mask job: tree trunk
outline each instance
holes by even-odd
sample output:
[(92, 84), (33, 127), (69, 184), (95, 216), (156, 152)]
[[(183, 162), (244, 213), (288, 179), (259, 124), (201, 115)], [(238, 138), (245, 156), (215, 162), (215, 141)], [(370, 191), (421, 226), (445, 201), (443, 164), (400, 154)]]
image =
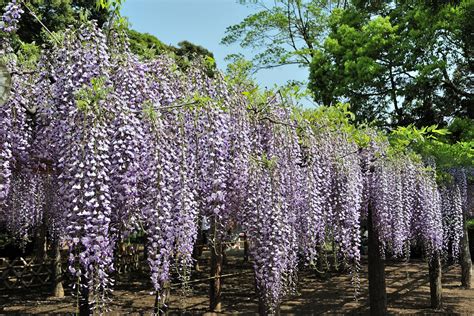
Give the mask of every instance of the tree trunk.
[(461, 278), (461, 282), (463, 287), (467, 289), (471, 289), (472, 261), (469, 246), (469, 239), (467, 225), (467, 217), (468, 216), (464, 215), (463, 232), (463, 237), (461, 241), (461, 271), (462, 269)]
[(63, 298), (64, 296), (64, 290), (62, 280), (62, 274), (61, 251), (61, 245), (59, 239), (59, 237), (55, 237), (53, 245), (54, 249), (53, 258), (53, 279), (54, 277), (53, 286), (53, 296), (57, 298)]
[(88, 282), (86, 278), (82, 276), (81, 278), (81, 282), (79, 292), (80, 292), (79, 303), (79, 315), (81, 316), (92, 315), (91, 308), (89, 301), (89, 295)]
[(222, 263), (223, 259), (222, 252), (222, 244), (217, 235), (216, 230), (216, 223), (215, 218), (212, 219), (211, 234), (212, 234), (210, 244), (211, 259), (210, 286), (210, 311), (219, 312), (221, 311), (221, 299), (222, 281), (220, 276), (222, 275)]
[(384, 260), (382, 256), (381, 245), (377, 231), (373, 228), (373, 211), (372, 206), (369, 202), (368, 221), (368, 264), (369, 286), (370, 315), (374, 315), (378, 316), (387, 314), (387, 300), (385, 280)]
[(47, 233), (46, 225), (44, 217), (43, 220), (41, 224), (38, 228), (35, 235), (35, 246), (34, 255), (37, 261), (37, 262), (41, 263), (45, 261), (47, 250), (47, 240), (46, 231)]
[(166, 315), (168, 308), (168, 302), (170, 295), (170, 282), (166, 282), (162, 285), (163, 287), (162, 291), (156, 292), (154, 308), (154, 315)]
[(244, 262), (248, 262), (249, 260), (249, 245), (247, 237), (247, 235), (245, 232), (243, 237), (244, 239)]
[(203, 250), (204, 243), (203, 240), (203, 233), (201, 227), (201, 221), (198, 221), (198, 228), (196, 240), (195, 244), (194, 244), (192, 257), (194, 261), (194, 267), (195, 271), (200, 272), (201, 268), (199, 264), (199, 258), (201, 257)]
[(266, 308), (266, 306), (262, 298), (260, 296), (259, 298), (259, 306), (258, 304), (259, 310), (259, 314), (260, 316), (264, 316), (268, 315)]
[(259, 299), (258, 310), (260, 316), (275, 315), (280, 315), (280, 306), (278, 305), (275, 310), (272, 311), (268, 309), (264, 301), (260, 295)]
[(430, 292), (431, 298), (431, 307), (434, 309), (442, 309), (442, 284), (441, 280), (442, 274), (441, 260), (440, 255), (438, 251), (436, 251), (430, 260), (429, 265)]

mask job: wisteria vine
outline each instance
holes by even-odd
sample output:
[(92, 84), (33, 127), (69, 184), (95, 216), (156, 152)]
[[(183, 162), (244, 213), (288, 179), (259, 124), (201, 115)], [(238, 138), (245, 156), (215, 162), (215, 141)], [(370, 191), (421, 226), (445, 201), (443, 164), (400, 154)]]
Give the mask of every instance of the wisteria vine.
[[(452, 184), (438, 187), (433, 171), (411, 155), (391, 154), (387, 142), (379, 139), (373, 130), (362, 131), (372, 141), (361, 147), (344, 128), (322, 128), (295, 116), (291, 108), (279, 96), (255, 100), (245, 95), (246, 87), (233, 84), (217, 71), (210, 75), (204, 61), (191, 63), (185, 70), (179, 70), (172, 58), (160, 56), (154, 60), (142, 61), (130, 52), (126, 35), (114, 30), (107, 37), (93, 21), (78, 28), (65, 30), (61, 44), (45, 48), (35, 71), (26, 71), (11, 57), (6, 65), (12, 74), (13, 93), (0, 111), (0, 208), (2, 219), (19, 240), (26, 240), (36, 226), (49, 222), (53, 231), (69, 246), (69, 270), (75, 278), (78, 291), (86, 287), (92, 307), (104, 311), (114, 284), (114, 250), (117, 242), (140, 230), (146, 235), (151, 279), (158, 296), (176, 271), (184, 283), (189, 279), (193, 261), (192, 255), (200, 216), (210, 217), (215, 225), (215, 238), (222, 238), (227, 229), (237, 223), (249, 237), (257, 290), (267, 313), (276, 313), (282, 299), (296, 289), (299, 261), (314, 266), (329, 240), (337, 244), (338, 257), (349, 265), (354, 285), (358, 287), (362, 221), (367, 218), (367, 205), (370, 200), (375, 210), (372, 220), (380, 238), (383, 253), (407, 255), (411, 240), (421, 241), (429, 253), (450, 249), (453, 257), (458, 256), (462, 229), (462, 214), (465, 203), (465, 176), (455, 171)], [(23, 11), (20, 2), (13, 0), (6, 8), (0, 29), (5, 35), (14, 32)], [(13, 57), (9, 39), (0, 39), (0, 51)]]

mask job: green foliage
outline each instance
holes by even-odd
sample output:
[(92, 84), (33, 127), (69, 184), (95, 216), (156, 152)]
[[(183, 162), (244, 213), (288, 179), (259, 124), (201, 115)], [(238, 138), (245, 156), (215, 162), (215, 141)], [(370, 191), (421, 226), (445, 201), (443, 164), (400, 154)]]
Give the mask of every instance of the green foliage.
[(439, 181), (450, 181), (450, 176), (445, 172), (450, 169), (462, 167), (472, 168), (474, 165), (474, 138), (467, 139), (464, 141), (449, 142), (451, 134), (449, 133), (453, 126), (449, 126), (448, 129), (440, 129), (436, 126), (417, 128), (411, 125), (407, 127), (399, 127), (390, 134), (390, 141), (394, 150), (402, 151), (409, 150), (416, 152), (422, 157), (426, 159), (434, 160)]
[(178, 43), (178, 47), (172, 47), (172, 50), (177, 56), (191, 60), (199, 56), (200, 57), (207, 57), (214, 58), (213, 53), (208, 50), (205, 48), (199, 45), (194, 44), (188, 41), (182, 41)]
[(143, 111), (142, 109), (145, 118), (146, 118), (151, 122), (153, 127), (156, 127), (157, 121), (158, 123), (159, 114), (156, 110), (152, 102), (148, 101), (145, 101), (143, 105)]
[(392, 131), (390, 139), (391, 145), (396, 148), (400, 148), (400, 149), (421, 144), (428, 140), (436, 140), (438, 135), (446, 135), (450, 132), (446, 129), (438, 129), (437, 125), (426, 127), (418, 128), (412, 125), (406, 127), (400, 126), (396, 129)]
[(296, 81), (288, 81), (287, 83), (279, 87), (279, 92), (282, 99), (285, 103), (293, 105), (294, 104), (296, 106), (300, 100), (307, 98), (311, 98), (311, 92), (302, 82)]
[(474, 120), (467, 118), (455, 118), (448, 127), (450, 133), (446, 139), (449, 143), (464, 142), (474, 141)]
[(467, 228), (470, 230), (474, 230), (474, 219), (471, 219), (467, 221)]
[(321, 126), (325, 128), (333, 128), (338, 129), (342, 126), (347, 126), (351, 125), (351, 121), (354, 117), (353, 113), (349, 111), (350, 107), (349, 104), (340, 103), (336, 105), (331, 107), (324, 106), (313, 109), (306, 109), (302, 111), (303, 116), (311, 125), (319, 127)]
[(350, 103), (358, 121), (377, 121), (381, 125), (388, 124), (392, 126), (414, 124), (421, 126), (446, 124), (447, 118), (457, 115), (472, 115), (473, 102), (472, 85), (472, 32), (460, 33), (459, 31), (474, 18), (472, 1), (466, 0), (459, 5), (451, 4), (440, 4), (436, 9), (421, 2), (412, 3), (385, 1), (374, 7), (360, 4), (343, 9), (334, 9), (328, 20), (329, 32), (319, 48), (315, 49), (310, 69), (310, 88), (314, 93), (315, 100), (320, 104), (331, 105), (343, 100)]
[(470, 167), (474, 166), (474, 142), (459, 142), (454, 144), (450, 144), (435, 140), (430, 140), (419, 146), (418, 151), (423, 157), (435, 157), (437, 168), (444, 170), (455, 167)]
[(21, 42), (20, 47), (17, 53), (16, 54), (18, 63), (22, 65), (23, 68), (28, 69), (35, 69), (40, 55), (40, 47), (39, 47), (33, 43), (25, 43)]
[(131, 29), (126, 31), (130, 41), (130, 48), (133, 53), (146, 59), (151, 59), (156, 56), (165, 53), (172, 51), (170, 47), (166, 45), (154, 36), (148, 33), (141, 33)]
[(207, 70), (207, 75), (212, 78), (217, 70), (214, 58), (213, 53), (203, 47), (199, 45), (194, 44), (188, 41), (183, 41), (178, 43), (178, 47), (170, 46), (170, 51), (180, 69), (187, 69), (191, 62), (196, 61), (203, 62), (205, 67)]
[(112, 88), (106, 86), (106, 78), (102, 77), (96, 77), (91, 79), (90, 85), (86, 85), (75, 94), (76, 102), (77, 106), (79, 110), (85, 113), (93, 113), (99, 116), (103, 110), (101, 107), (101, 101), (105, 100), (109, 94), (112, 90)]
[(369, 143), (372, 136), (368, 136), (367, 129), (368, 126), (364, 125), (357, 126), (353, 123), (354, 115), (350, 110), (350, 105), (348, 104), (340, 103), (333, 106), (322, 106), (315, 109), (299, 109), (297, 117), (299, 117), (299, 122), (302, 127), (306, 125), (302, 122), (307, 122), (316, 134), (320, 132), (335, 131), (344, 132), (346, 136), (351, 138), (361, 148), (366, 147)]
[(269, 157), (265, 152), (261, 154), (263, 155), (257, 157), (253, 156), (250, 157), (251, 161), (255, 164), (270, 171), (274, 170), (277, 165), (278, 161), (277, 157), (275, 156)]
[(240, 54), (236, 54), (234, 55), (226, 57), (226, 61), (231, 61), (227, 66), (226, 73), (226, 79), (233, 84), (230, 86), (237, 85), (242, 85), (247, 86), (245, 85), (254, 86), (254, 79), (252, 76), (252, 70), (253, 66), (252, 62), (247, 60)]
[(327, 19), (330, 12), (335, 7), (344, 5), (344, 1), (318, 0), (278, 0), (269, 5), (267, 1), (241, 1), (242, 4), (251, 4), (257, 8), (257, 12), (248, 16), (238, 24), (229, 26), (226, 31), (226, 35), (221, 42), (226, 45), (237, 43), (242, 47), (259, 51), (252, 61), (256, 69), (275, 67), (288, 64), (296, 64), (308, 67), (312, 59), (314, 50), (322, 36), (327, 29)]
[[(109, 19), (111, 13), (106, 9), (97, 6), (96, 0), (30, 0), (26, 2), (28, 7), (24, 7), (24, 13), (19, 23), (19, 29), (17, 32), (17, 47), (21, 42), (26, 43), (35, 43), (38, 45), (48, 42), (48, 37), (39, 21), (31, 14), (30, 9), (44, 25), (52, 32), (63, 30), (69, 26), (77, 24), (85, 15), (89, 19), (97, 20), (100, 26)], [(9, 0), (0, 0), (0, 8), (4, 8), (8, 4)]]

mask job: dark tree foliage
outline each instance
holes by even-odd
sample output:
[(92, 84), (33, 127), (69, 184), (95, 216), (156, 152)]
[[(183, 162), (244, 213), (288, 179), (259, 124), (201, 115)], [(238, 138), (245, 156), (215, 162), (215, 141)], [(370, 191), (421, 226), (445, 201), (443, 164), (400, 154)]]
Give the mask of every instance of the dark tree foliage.
[(132, 52), (140, 56), (146, 57), (150, 55), (158, 55), (169, 51), (172, 49), (167, 45), (166, 45), (154, 36), (148, 33), (141, 33), (135, 30), (129, 29), (128, 34), (130, 42), (130, 48)]
[(192, 43), (188, 41), (179, 42), (177, 47), (165, 44), (153, 35), (146, 33), (142, 33), (129, 29), (128, 33), (131, 51), (142, 58), (147, 59), (152, 59), (159, 55), (166, 54), (171, 56), (176, 60), (177, 66), (181, 69), (185, 69), (189, 66), (190, 62), (198, 58), (202, 58), (211, 62), (208, 63), (208, 70), (207, 74), (212, 77), (216, 68), (213, 58), (213, 53), (201, 46)]
[[(97, 20), (100, 26), (107, 21), (110, 15), (109, 11), (96, 8), (96, 0), (73, 0), (69, 1), (47, 0), (31, 0), (26, 2), (27, 9), (25, 8), (26, 14), (23, 14), (19, 23), (19, 28), (17, 32), (18, 39), (23, 42), (30, 43), (34, 42), (39, 45), (45, 42), (45, 38), (43, 34), (43, 29), (39, 21), (31, 14), (34, 13), (46, 27), (53, 32), (63, 30), (68, 26), (74, 24), (80, 20), (80, 15), (85, 14), (90, 19)], [(2, 13), (4, 7), (8, 4), (9, 0), (0, 0), (0, 6)]]
[(173, 47), (172, 51), (173, 50), (177, 56), (183, 57), (187, 57), (188, 59), (192, 59), (194, 55), (195, 56), (208, 57), (214, 58), (213, 53), (201, 46), (197, 45), (185, 40), (178, 43), (178, 47)]
[[(45, 43), (47, 39), (42, 23), (52, 32), (64, 31), (68, 26), (80, 24), (84, 19), (89, 20), (96, 20), (99, 26), (101, 26), (112, 18), (115, 13), (113, 10), (108, 10), (97, 6), (97, 0), (71, 0), (67, 1), (57, 0), (32, 0), (24, 2), (23, 6), (25, 13), (20, 18), (18, 31), (14, 36), (16, 40), (16, 45), (17, 50), (25, 50), (25, 43), (34, 43), (38, 45)], [(136, 31), (132, 29), (127, 30), (130, 43), (130, 48), (132, 52), (144, 58), (152, 58), (161, 54), (170, 54), (175, 56), (179, 63), (184, 65), (184, 61), (179, 62), (181, 60), (189, 61), (193, 59), (197, 56), (214, 58), (212, 52), (203, 47), (187, 41), (180, 42), (177, 47), (165, 44), (153, 35)], [(9, 2), (9, 0), (0, 0), (0, 12), (3, 12), (5, 7)]]
[(171, 46), (170, 49), (171, 52), (174, 57), (179, 68), (183, 69), (187, 69), (192, 61), (196, 59), (202, 59), (206, 61), (206, 74), (210, 77), (214, 77), (216, 70), (216, 65), (214, 59), (213, 53), (201, 46), (192, 43), (188, 41), (182, 41), (178, 43), (177, 47)]

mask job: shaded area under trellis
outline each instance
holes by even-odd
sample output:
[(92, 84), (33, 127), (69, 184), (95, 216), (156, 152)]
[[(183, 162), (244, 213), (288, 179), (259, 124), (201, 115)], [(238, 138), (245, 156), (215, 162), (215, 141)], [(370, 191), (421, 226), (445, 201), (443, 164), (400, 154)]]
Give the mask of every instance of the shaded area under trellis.
[[(358, 301), (354, 300), (354, 293), (349, 276), (346, 272), (336, 273), (327, 273), (324, 278), (319, 277), (312, 271), (304, 269), (301, 273), (298, 293), (284, 301), (281, 307), (281, 313), (314, 314), (328, 314), (337, 313), (364, 314), (368, 313), (368, 300), (367, 266), (365, 260), (361, 272), (361, 290)], [(417, 260), (413, 260), (409, 263), (389, 261), (386, 268), (388, 303), (389, 313), (418, 313), (443, 314), (430, 309), (430, 295), (427, 263)], [(232, 275), (223, 279), (223, 296), (222, 303), (223, 313), (234, 313), (255, 314), (258, 309), (258, 298), (255, 293), (251, 263), (243, 263), (243, 250), (233, 249), (228, 252), (228, 262), (222, 273)], [(119, 275), (113, 301), (110, 306), (112, 310), (111, 314), (130, 314), (148, 313), (153, 310), (154, 296), (150, 294), (152, 287), (147, 275), (136, 271)], [(74, 299), (68, 292), (66, 298), (60, 300), (48, 298), (48, 291), (41, 288), (35, 291), (11, 292), (0, 291), (0, 311), (7, 314), (18, 313), (24, 314), (45, 313), (49, 314), (74, 312)], [(202, 271), (193, 273), (193, 280), (199, 281), (191, 284), (191, 292), (183, 293), (173, 287), (170, 303), (170, 313), (192, 312), (194, 314), (201, 314), (207, 312), (209, 287), (208, 280), (210, 259), (209, 252), (205, 250), (200, 260)], [(444, 314), (454, 313), (474, 314), (474, 290), (464, 290), (459, 287), (460, 268), (457, 264), (443, 269), (443, 285)]]

